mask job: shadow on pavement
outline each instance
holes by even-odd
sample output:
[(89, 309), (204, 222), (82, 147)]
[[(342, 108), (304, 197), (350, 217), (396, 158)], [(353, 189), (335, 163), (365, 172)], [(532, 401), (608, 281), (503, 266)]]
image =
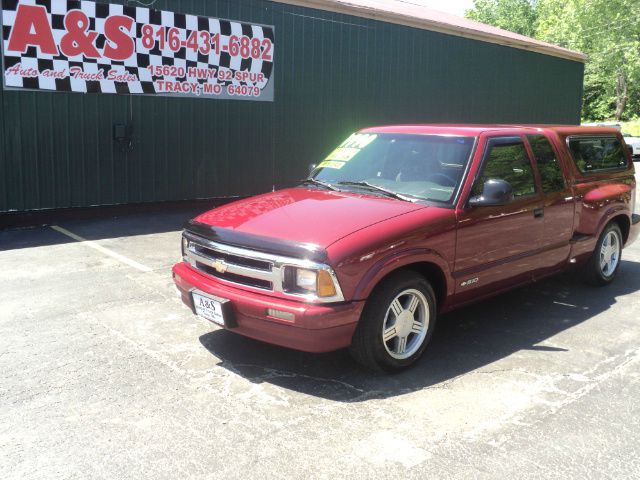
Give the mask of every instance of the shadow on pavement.
[(380, 375), (371, 373), (359, 367), (350, 357), (347, 351), (324, 354), (308, 354), (273, 346), (242, 337), (226, 331), (218, 330), (199, 337), (202, 345), (222, 360), (220, 365), (256, 383), (266, 382), (285, 388), (314, 396), (342, 402), (356, 402), (377, 398), (388, 398), (437, 385), (469, 372), (483, 367), (519, 351), (532, 350), (544, 355), (563, 355), (564, 349), (539, 344), (561, 332), (587, 321), (615, 304), (618, 297), (640, 291), (640, 263), (625, 261), (615, 282), (608, 287), (596, 288), (583, 285), (575, 273), (564, 274), (451, 313), (441, 317), (432, 341), (424, 356), (414, 368), (397, 375)]
[[(163, 233), (182, 230), (185, 223), (190, 219), (210, 209), (210, 205), (196, 208), (175, 209), (169, 212), (139, 213), (122, 215), (118, 217), (76, 220), (59, 222), (58, 225), (87, 240), (97, 240)], [(73, 242), (74, 240), (65, 235), (46, 226), (41, 226), (32, 228), (22, 229), (0, 230), (0, 251), (12, 250), (62, 244)]]

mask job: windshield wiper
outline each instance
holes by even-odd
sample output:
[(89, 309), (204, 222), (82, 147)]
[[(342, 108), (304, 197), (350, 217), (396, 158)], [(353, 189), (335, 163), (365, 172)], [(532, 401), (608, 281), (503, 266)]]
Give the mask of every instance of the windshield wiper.
[(345, 181), (341, 182), (338, 182), (338, 185), (362, 187), (377, 191), (385, 194), (386, 196), (397, 199), (410, 202), (416, 202), (418, 199), (406, 196), (385, 188), (378, 185), (373, 184), (366, 181)]
[(303, 181), (302, 184), (312, 184), (321, 186), (330, 190), (336, 191), (340, 190), (334, 186), (330, 183), (321, 181), (314, 178), (308, 178)]

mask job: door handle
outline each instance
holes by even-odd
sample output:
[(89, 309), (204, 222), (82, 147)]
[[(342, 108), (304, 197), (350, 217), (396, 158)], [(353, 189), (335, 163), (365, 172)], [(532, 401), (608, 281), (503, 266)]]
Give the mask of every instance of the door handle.
[(543, 218), (544, 216), (544, 208), (536, 208), (538, 209), (534, 209), (534, 218)]

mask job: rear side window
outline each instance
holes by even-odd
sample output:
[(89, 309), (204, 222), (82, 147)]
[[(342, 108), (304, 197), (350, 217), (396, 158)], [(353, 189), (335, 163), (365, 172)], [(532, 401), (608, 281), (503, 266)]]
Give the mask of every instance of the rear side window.
[(621, 169), (627, 166), (627, 162), (624, 153), (623, 145), (617, 137), (569, 137), (569, 146), (574, 160), (580, 172), (585, 173), (597, 172), (602, 170)]
[(513, 189), (514, 197), (520, 197), (530, 195), (535, 193), (535, 182), (531, 163), (524, 144), (522, 140), (509, 141), (508, 143), (503, 143), (501, 138), (494, 144), (490, 143), (483, 171), (481, 175), (476, 182), (473, 189), (472, 196), (481, 195), (483, 188), (485, 182), (490, 179), (499, 179), (504, 180), (510, 183)]
[(565, 186), (564, 177), (558, 160), (556, 154), (547, 138), (540, 135), (529, 135), (527, 137), (537, 162), (537, 164), (541, 179), (542, 189), (544, 193), (551, 193), (564, 190)]

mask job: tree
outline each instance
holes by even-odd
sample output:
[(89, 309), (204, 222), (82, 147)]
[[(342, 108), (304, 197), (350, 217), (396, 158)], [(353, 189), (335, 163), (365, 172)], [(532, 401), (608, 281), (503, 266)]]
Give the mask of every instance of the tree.
[[(617, 120), (640, 115), (640, 20), (640, 2), (634, 0), (474, 0), (474, 9), (467, 12), (466, 17), (585, 53), (588, 57), (585, 67), (583, 118), (590, 120), (601, 120), (613, 117)], [(532, 28), (526, 29), (526, 22), (530, 22)]]
[(537, 0), (474, 0), (474, 8), (465, 12), (467, 18), (527, 36), (531, 37), (535, 36), (538, 22), (537, 7)]
[(588, 57), (585, 69), (585, 94), (583, 112), (584, 117), (593, 120), (597, 120), (613, 116), (617, 120), (638, 114), (640, 89), (637, 82), (640, 77), (640, 24), (637, 19), (640, 14), (640, 4), (635, 0), (540, 0), (538, 9), (539, 21), (536, 38), (586, 53)]

